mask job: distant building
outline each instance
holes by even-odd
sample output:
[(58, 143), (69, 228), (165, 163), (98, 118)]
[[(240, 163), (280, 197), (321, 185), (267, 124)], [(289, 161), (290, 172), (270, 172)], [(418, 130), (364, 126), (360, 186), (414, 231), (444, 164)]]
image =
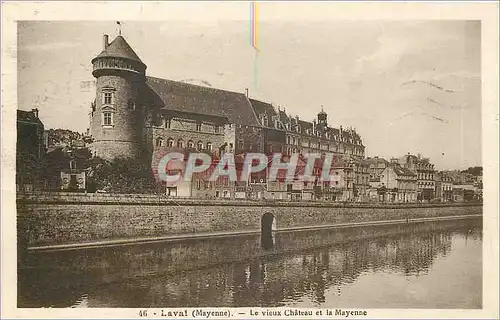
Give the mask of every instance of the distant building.
[(389, 202), (415, 202), (417, 199), (417, 174), (406, 168), (401, 167), (399, 164), (391, 164), (384, 170), (380, 176), (380, 180), (382, 184), (386, 189), (385, 200)]
[(441, 202), (449, 202), (453, 200), (453, 178), (449, 176), (444, 172), (439, 172), (435, 174), (435, 195), (438, 200), (439, 198)]
[(419, 155), (417, 156), (409, 154), (397, 159), (398, 163), (404, 168), (406, 168), (412, 171), (417, 174), (418, 199), (422, 201), (429, 201), (435, 198), (435, 180), (434, 175), (435, 173), (434, 166), (428, 158), (423, 158)]
[(365, 161), (368, 166), (368, 170), (370, 181), (371, 181), (375, 182), (381, 180), (379, 179), (381, 174), (386, 168), (389, 164), (389, 162), (383, 158), (381, 158), (377, 156), (373, 157), (368, 157)]
[(39, 112), (37, 108), (30, 111), (17, 110), (17, 136), (16, 159), (16, 188), (17, 192), (29, 192), (42, 189), (43, 185), (42, 172), (45, 155), (45, 144), (44, 126), (39, 117)]

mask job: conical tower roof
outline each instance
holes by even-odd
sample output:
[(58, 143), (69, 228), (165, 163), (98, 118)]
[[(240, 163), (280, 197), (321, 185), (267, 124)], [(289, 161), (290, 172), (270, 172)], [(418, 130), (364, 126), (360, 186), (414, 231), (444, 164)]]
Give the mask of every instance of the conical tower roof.
[(105, 57), (111, 57), (124, 58), (137, 61), (142, 63), (142, 62), (135, 52), (121, 35), (119, 35), (108, 45), (106, 49), (101, 52), (95, 59)]

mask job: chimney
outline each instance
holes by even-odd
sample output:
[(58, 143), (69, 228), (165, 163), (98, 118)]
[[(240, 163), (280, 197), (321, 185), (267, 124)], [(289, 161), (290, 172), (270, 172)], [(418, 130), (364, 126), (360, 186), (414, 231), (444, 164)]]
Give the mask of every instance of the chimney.
[(108, 48), (109, 44), (109, 36), (106, 34), (104, 34), (103, 37), (103, 50), (106, 50)]
[(38, 118), (39, 112), (40, 111), (36, 108), (31, 110), (35, 117)]
[(249, 96), (249, 92), (248, 88), (245, 88), (245, 94), (248, 99)]

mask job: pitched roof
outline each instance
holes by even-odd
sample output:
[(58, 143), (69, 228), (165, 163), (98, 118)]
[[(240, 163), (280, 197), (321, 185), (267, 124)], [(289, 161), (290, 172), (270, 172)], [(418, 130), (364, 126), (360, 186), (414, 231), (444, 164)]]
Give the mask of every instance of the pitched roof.
[(410, 176), (416, 176), (416, 174), (408, 169), (398, 166), (394, 166), (392, 167), (395, 173), (399, 176), (403, 175)]
[(42, 124), (41, 120), (37, 117), (36, 117), (34, 112), (33, 111), (17, 110), (17, 121), (29, 122), (33, 123)]
[(105, 57), (116, 57), (129, 59), (137, 61), (142, 62), (135, 52), (121, 35), (119, 35), (109, 44), (107, 48), (100, 53), (96, 58)]
[(162, 104), (161, 107), (167, 110), (190, 113), (213, 116), (223, 117), (232, 123), (241, 125), (260, 126), (250, 103), (244, 94), (240, 93), (205, 87), (171, 80), (157, 78), (147, 76), (147, 84)]
[(378, 157), (374, 157), (372, 158), (368, 158), (364, 160), (369, 164), (377, 164), (383, 162), (381, 163), (389, 164), (389, 160), (388, 162), (386, 159)]
[(272, 105), (268, 103), (253, 99), (249, 99), (250, 102), (256, 114), (266, 114), (268, 118), (269, 119), (270, 119), (277, 114), (276, 111)]

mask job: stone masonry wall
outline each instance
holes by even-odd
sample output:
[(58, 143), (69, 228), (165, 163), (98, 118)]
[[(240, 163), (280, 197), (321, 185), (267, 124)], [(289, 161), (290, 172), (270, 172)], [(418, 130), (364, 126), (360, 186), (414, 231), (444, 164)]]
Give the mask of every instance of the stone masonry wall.
[(356, 222), (461, 215), (482, 213), (482, 206), (455, 206), (415, 207), (405, 206), (369, 207), (343, 206), (305, 206), (293, 203), (287, 204), (241, 203), (237, 205), (228, 205), (218, 201), (205, 201), (201, 204), (189, 200), (172, 203), (135, 203), (129, 202), (119, 203), (120, 196), (115, 196), (115, 203), (69, 201), (65, 203), (54, 201), (38, 201), (18, 198), (18, 233), (22, 242), (29, 246), (62, 244), (88, 242), (115, 239), (193, 234), (208, 232), (239, 232), (243, 231), (260, 232), (262, 215), (266, 212), (272, 213), (275, 217), (278, 230), (290, 228), (338, 224)]

